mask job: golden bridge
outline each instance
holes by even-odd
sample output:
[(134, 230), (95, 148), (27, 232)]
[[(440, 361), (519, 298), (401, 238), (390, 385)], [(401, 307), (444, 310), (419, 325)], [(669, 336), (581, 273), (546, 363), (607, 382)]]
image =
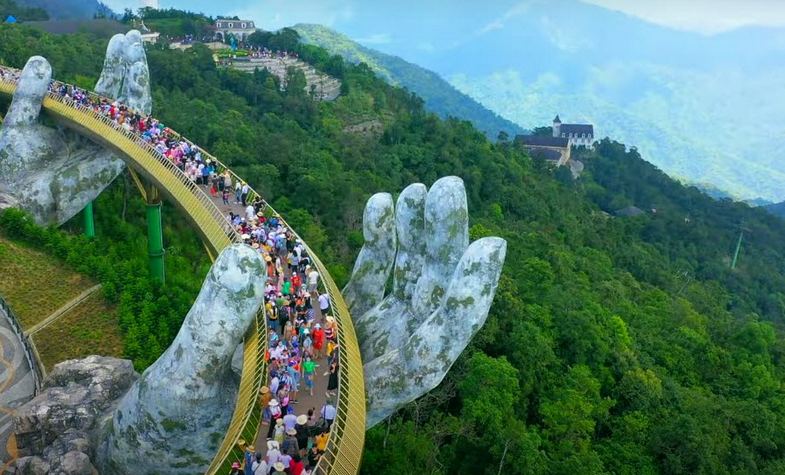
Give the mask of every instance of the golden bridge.
[[(201, 235), (206, 250), (212, 259), (230, 244), (243, 242), (241, 238), (209, 196), (166, 157), (135, 133), (124, 129), (106, 116), (50, 91), (43, 101), (43, 108), (54, 120), (116, 153), (126, 164), (140, 190), (145, 196), (160, 191), (185, 214)], [(330, 297), (338, 325), (339, 356), (341, 363), (336, 409), (337, 415), (331, 429), (327, 447), (314, 472), (318, 474), (355, 474), (359, 471), (365, 435), (365, 395), (362, 362), (354, 327), (346, 304), (337, 286), (324, 265), (303, 239), (298, 236), (303, 243), (322, 279), (325, 290)], [(261, 409), (257, 396), (267, 374), (265, 355), (267, 348), (267, 321), (262, 305), (254, 323), (245, 337), (242, 374), (234, 412), (225, 436), (206, 473), (211, 475), (229, 473), (232, 462), (244, 458), (238, 442), (255, 440), (261, 424)], [(0, 66), (8, 74), (0, 80), (0, 94), (13, 95), (16, 89), (16, 80), (21, 74), (20, 70)], [(233, 180), (243, 180), (202, 148), (197, 146), (204, 159), (209, 159), (231, 173)], [(268, 212), (277, 217), (296, 235), (295, 231), (268, 204)], [(89, 93), (95, 102), (115, 100)], [(260, 195), (251, 189), (248, 196), (249, 203)], [(151, 186), (145, 187), (140, 179), (141, 175)], [(64, 84), (54, 81), (55, 91)]]

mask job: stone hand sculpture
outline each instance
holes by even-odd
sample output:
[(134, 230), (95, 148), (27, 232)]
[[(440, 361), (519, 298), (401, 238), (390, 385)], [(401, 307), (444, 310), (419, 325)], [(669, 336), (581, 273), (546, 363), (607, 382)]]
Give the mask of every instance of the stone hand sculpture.
[(265, 282), (265, 265), (260, 255), (247, 245), (235, 244), (224, 250), (213, 265), (175, 340), (161, 357), (147, 369), (120, 401), (98, 455), (103, 474), (192, 474), (205, 472), (225, 434), (233, 411), (237, 388), (231, 367), (231, 361), (237, 345), (242, 340), (262, 302)]
[[(0, 208), (19, 207), (29, 212), (39, 224), (61, 224), (75, 215), (88, 203), (97, 197), (100, 193), (123, 169), (123, 162), (107, 149), (82, 137), (71, 130), (43, 125), (39, 120), (42, 102), (47, 93), (52, 76), (52, 68), (44, 57), (34, 56), (29, 59), (22, 72), (10, 107), (0, 130)], [(103, 72), (95, 89), (99, 94), (119, 100), (149, 115), (151, 107), (148, 69), (140, 33), (133, 30), (126, 35), (118, 34), (109, 41)]]
[[(367, 203), (363, 223), (365, 243), (355, 263), (352, 276), (343, 293), (353, 317), (363, 357), (368, 412), (367, 427), (372, 427), (403, 405), (426, 393), (439, 384), (460, 354), (485, 321), (494, 296), (506, 254), (506, 241), (497, 237), (483, 238), (469, 244), (467, 202), (463, 181), (457, 177), (445, 177), (436, 181), (429, 191), (423, 184), (413, 184), (402, 190), (394, 209), (392, 196), (386, 193), (375, 194)], [(392, 271), (392, 291), (385, 297), (385, 285)]]

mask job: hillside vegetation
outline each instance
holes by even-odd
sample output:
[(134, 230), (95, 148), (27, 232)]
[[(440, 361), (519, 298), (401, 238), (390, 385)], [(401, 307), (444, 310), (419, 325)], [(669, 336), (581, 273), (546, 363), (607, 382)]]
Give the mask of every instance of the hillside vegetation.
[(378, 75), (392, 85), (404, 87), (424, 99), (426, 108), (444, 118), (453, 117), (468, 120), (478, 129), (484, 132), (490, 139), (495, 140), (501, 130), (511, 136), (522, 132), (522, 128), (516, 124), (501, 117), (467, 95), (459, 91), (436, 73), (404, 60), (399, 57), (383, 53), (363, 46), (344, 35), (321, 25), (299, 24), (293, 27), (300, 35), (303, 41), (323, 48), (332, 54), (337, 54), (350, 63), (365, 63)]
[[(300, 46), (290, 29), (269, 39), (343, 82), (344, 94), (333, 103), (316, 103), (296, 86), (282, 91), (276, 78), (264, 72), (249, 74), (215, 68), (209, 50), (198, 45), (185, 52), (157, 49), (148, 50), (156, 117), (214, 153), (261, 191), (318, 252), (338, 281), (345, 282), (362, 241), (361, 220), (365, 200), (375, 191), (397, 192), (413, 181), (429, 184), (449, 173), (464, 178), (469, 201), (472, 238), (495, 234), (509, 240), (507, 261), (488, 322), (452, 369), (441, 386), (367, 433), (363, 474), (479, 473), (614, 474), (690, 473), (785, 473), (785, 387), (785, 347), (783, 343), (785, 222), (747, 205), (715, 200), (675, 182), (620, 143), (604, 140), (595, 151), (577, 153), (588, 168), (577, 182), (566, 169), (553, 170), (504, 141), (494, 144), (467, 121), (443, 120), (426, 111), (423, 100), (407, 91), (389, 86), (366, 65), (352, 65), (316, 46)], [(10, 236), (37, 244), (98, 278), (118, 304), (125, 354), (143, 368), (167, 346), (194, 296), (207, 267), (195, 234), (170, 207), (166, 207), (168, 283), (162, 290), (147, 283), (142, 204), (121, 178), (97, 200), (99, 238), (92, 244), (65, 231), (35, 229), (14, 212), (4, 212), (0, 227)], [(20, 68), (31, 53), (51, 58), (57, 78), (90, 82), (99, 71), (106, 38), (49, 36), (21, 28), (0, 27), (0, 57)], [(384, 131), (373, 138), (344, 132), (347, 116), (379, 117)], [(752, 231), (734, 272), (727, 263), (741, 224)], [(612, 218), (609, 212), (633, 204), (647, 212), (635, 218)]]

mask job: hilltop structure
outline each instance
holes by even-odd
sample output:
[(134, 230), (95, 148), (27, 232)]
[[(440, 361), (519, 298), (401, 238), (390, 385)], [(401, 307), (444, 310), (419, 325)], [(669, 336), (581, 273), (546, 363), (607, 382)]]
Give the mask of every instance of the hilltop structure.
[(552, 129), (554, 138), (564, 138), (568, 139), (569, 146), (584, 146), (592, 149), (594, 140), (593, 124), (563, 124), (557, 114), (553, 121)]
[(563, 124), (558, 115), (553, 119), (552, 136), (542, 135), (519, 135), (515, 137), (514, 143), (523, 148), (532, 156), (542, 158), (557, 166), (565, 165), (570, 162), (571, 148), (575, 146), (593, 147), (594, 133), (592, 124)]
[(256, 28), (253, 21), (249, 20), (231, 19), (219, 18), (215, 23), (215, 35), (225, 42), (227, 41), (229, 36), (233, 35), (237, 40), (244, 41), (248, 36), (256, 31)]

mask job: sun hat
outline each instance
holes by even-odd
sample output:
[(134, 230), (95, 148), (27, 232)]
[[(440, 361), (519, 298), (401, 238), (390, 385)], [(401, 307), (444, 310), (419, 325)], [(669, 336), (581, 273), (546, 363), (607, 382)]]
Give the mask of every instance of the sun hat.
[(307, 416), (303, 414), (304, 415), (299, 415), (296, 420), (296, 423), (302, 425), (306, 424), (308, 420), (308, 418)]
[(276, 462), (273, 466), (275, 470), (281, 472), (285, 470), (285, 466), (284, 465), (282, 462)]
[(291, 428), (286, 431), (286, 434), (291, 435), (296, 435), (297, 433), (295, 429), (293, 428)]
[(278, 406), (279, 404), (279, 402), (275, 399), (271, 399), (268, 404), (270, 406)]
[(270, 391), (269, 387), (265, 386), (262, 386), (260, 389), (260, 393), (263, 394), (269, 393)]
[(241, 466), (239, 462), (233, 462), (231, 466), (232, 469), (237, 469), (241, 468)]
[(255, 453), (255, 447), (251, 445), (247, 446), (246, 446), (245, 450), (250, 452)]
[(284, 423), (282, 418), (280, 418), (276, 420), (276, 426), (280, 425), (284, 425), (282, 424)]
[(269, 440), (271, 441), (267, 441), (267, 444), (268, 450), (276, 450), (279, 448), (279, 444), (278, 442), (274, 440)]

